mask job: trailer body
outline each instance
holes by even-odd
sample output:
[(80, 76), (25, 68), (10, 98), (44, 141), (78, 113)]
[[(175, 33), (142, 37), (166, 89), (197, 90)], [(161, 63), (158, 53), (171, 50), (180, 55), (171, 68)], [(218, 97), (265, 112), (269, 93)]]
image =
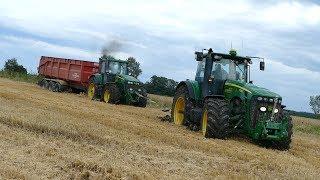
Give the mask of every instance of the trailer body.
[(69, 59), (53, 57), (42, 56), (39, 63), (38, 71), (39, 75), (41, 75), (48, 79), (56, 80), (61, 82), (62, 81), (68, 86), (74, 88), (84, 90), (87, 88), (89, 81), (90, 76), (98, 72), (99, 68), (99, 63), (95, 62), (81, 60)]

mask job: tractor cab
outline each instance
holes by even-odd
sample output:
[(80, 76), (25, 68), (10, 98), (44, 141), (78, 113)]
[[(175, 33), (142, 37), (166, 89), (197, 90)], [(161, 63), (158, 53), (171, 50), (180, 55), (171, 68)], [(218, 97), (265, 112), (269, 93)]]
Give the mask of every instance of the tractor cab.
[(249, 83), (250, 79), (249, 75), (250, 75), (249, 69), (252, 62), (250, 58), (246, 57), (237, 56), (236, 51), (231, 49), (230, 54), (213, 53), (211, 48), (210, 50), (209, 48), (208, 53), (196, 52), (196, 60), (198, 61), (198, 65), (195, 80), (199, 82), (202, 86), (203, 97), (210, 95), (223, 95), (224, 91), (223, 87), (228, 80), (237, 81), (245, 83)]
[(179, 83), (176, 89), (172, 105), (172, 120), (175, 124), (188, 126), (191, 130), (200, 130), (206, 138), (225, 138), (234, 133), (239, 132), (246, 135), (252, 139), (266, 142), (270, 141), (281, 149), (288, 149), (291, 141), (292, 129), (292, 121), (290, 116), (286, 115), (284, 109), (281, 96), (265, 88), (254, 85), (250, 79), (250, 70), (251, 58), (263, 59), (260, 63), (260, 70), (264, 70), (265, 66), (263, 58), (255, 57), (246, 57), (238, 56), (235, 50), (231, 50), (229, 54), (215, 53), (211, 48), (205, 52), (195, 52), (196, 58), (198, 65), (194, 82), (188, 79)]

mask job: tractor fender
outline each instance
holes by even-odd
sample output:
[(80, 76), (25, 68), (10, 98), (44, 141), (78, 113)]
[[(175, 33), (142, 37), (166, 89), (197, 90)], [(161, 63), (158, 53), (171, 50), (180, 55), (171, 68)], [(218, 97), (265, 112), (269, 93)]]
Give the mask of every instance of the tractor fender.
[(102, 79), (101, 74), (97, 73), (96, 74), (92, 74), (88, 79), (88, 82), (92, 79), (95, 84), (101, 84)]
[(182, 86), (183, 86), (187, 87), (188, 91), (189, 97), (194, 100), (198, 100), (200, 95), (199, 86), (197, 82), (195, 81), (186, 80), (181, 82), (177, 85), (176, 90)]

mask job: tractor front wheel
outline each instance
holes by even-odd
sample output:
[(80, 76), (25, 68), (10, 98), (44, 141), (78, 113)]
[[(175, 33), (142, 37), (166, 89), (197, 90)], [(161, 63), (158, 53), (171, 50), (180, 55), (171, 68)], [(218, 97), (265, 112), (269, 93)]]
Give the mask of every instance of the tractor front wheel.
[(286, 117), (288, 118), (288, 124), (287, 128), (288, 136), (287, 138), (281, 141), (278, 141), (273, 143), (276, 149), (286, 151), (284, 150), (288, 150), (290, 149), (290, 145), (293, 132), (292, 130), (293, 126), (292, 121), (292, 117), (288, 116), (290, 117)]
[(121, 95), (118, 87), (114, 84), (108, 84), (110, 85), (106, 85), (103, 91), (102, 100), (107, 103), (118, 104), (120, 101)]
[(230, 123), (229, 111), (228, 102), (223, 99), (209, 98), (205, 100), (201, 124), (201, 128), (203, 135), (207, 138), (211, 138), (211, 137), (215, 138), (224, 139), (229, 136), (230, 132), (230, 127), (229, 123)]
[(180, 86), (175, 93), (175, 95), (173, 101), (171, 113), (172, 119), (173, 122), (178, 125), (189, 125), (190, 121), (190, 113), (192, 106), (187, 88), (184, 86)]
[(95, 96), (96, 91), (96, 87), (92, 79), (90, 79), (87, 91), (87, 95), (90, 100), (93, 100)]

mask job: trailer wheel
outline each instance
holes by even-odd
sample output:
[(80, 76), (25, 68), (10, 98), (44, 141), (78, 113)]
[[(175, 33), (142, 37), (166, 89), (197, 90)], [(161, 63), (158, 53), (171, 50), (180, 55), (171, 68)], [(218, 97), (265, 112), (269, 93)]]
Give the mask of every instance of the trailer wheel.
[(49, 90), (54, 92), (55, 86), (55, 82), (51, 81), (49, 81), (48, 90), (49, 88)]
[(46, 89), (49, 89), (49, 82), (47, 80), (43, 80), (43, 84), (42, 82), (43, 86), (42, 87)]
[(121, 96), (120, 92), (118, 88), (115, 84), (109, 84), (105, 86), (103, 92), (102, 98), (103, 98), (102, 100), (107, 103), (118, 104), (120, 101)]
[(203, 112), (201, 126), (203, 135), (207, 138), (211, 138), (211, 137), (215, 138), (224, 139), (229, 136), (230, 128), (229, 124), (230, 120), (229, 113), (229, 109), (228, 104), (224, 99), (208, 98), (205, 102)]

